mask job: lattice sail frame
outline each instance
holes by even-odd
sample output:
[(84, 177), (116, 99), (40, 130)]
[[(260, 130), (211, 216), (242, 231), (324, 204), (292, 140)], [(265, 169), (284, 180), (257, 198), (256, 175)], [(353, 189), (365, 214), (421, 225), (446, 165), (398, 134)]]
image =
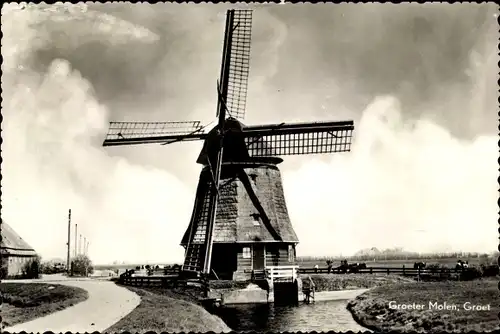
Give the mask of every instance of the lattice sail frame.
[(109, 129), (103, 144), (105, 146), (126, 145), (152, 143), (167, 143), (172, 141), (189, 140), (196, 140), (203, 139), (205, 134), (204, 129), (206, 127), (200, 125), (200, 121), (181, 121), (179, 122), (110, 122)]
[(293, 123), (288, 124), (257, 126), (251, 126), (244, 129), (245, 137), (245, 141), (250, 156), (256, 157), (294, 155), (317, 154), (343, 152), (349, 152), (351, 148), (352, 138), (352, 134), (354, 127), (352, 120), (342, 122)]
[(175, 134), (176, 135), (186, 135), (197, 131), (201, 131), (203, 127), (200, 125), (200, 121), (183, 121), (181, 122), (110, 122), (109, 130), (106, 136), (106, 140), (136, 138), (145, 138)]
[(230, 55), (230, 60), (228, 78), (228, 87), (226, 105), (230, 116), (241, 120), (244, 119), (246, 106), (250, 60), (251, 40), (252, 16), (252, 10), (234, 10), (234, 22)]

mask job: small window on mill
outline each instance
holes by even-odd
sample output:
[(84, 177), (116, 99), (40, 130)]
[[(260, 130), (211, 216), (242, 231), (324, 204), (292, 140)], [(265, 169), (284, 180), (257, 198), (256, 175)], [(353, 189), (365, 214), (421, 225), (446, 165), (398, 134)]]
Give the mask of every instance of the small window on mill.
[(260, 215), (256, 213), (252, 214), (251, 215), (253, 219), (253, 225), (255, 226), (259, 226), (260, 224)]
[(246, 259), (251, 258), (251, 251), (250, 247), (243, 247), (243, 259), (244, 257)]
[(293, 245), (288, 245), (288, 262), (294, 262), (295, 260), (295, 251), (293, 247)]

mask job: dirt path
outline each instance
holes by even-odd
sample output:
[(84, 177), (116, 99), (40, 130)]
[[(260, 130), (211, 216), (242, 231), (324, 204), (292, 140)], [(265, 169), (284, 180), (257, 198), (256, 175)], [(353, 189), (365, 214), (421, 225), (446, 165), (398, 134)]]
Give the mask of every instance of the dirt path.
[[(131, 312), (140, 302), (140, 297), (134, 293), (109, 281), (86, 279), (80, 279), (76, 280), (62, 278), (46, 279), (26, 281), (17, 280), (14, 282), (39, 283), (50, 283), (67, 285), (81, 288), (89, 292), (89, 299), (68, 308), (31, 321), (3, 329), (4, 331), (15, 332), (42, 332), (51, 331), (55, 333), (76, 332), (86, 332), (103, 331)], [(10, 282), (6, 281), (1, 284), (7, 284)]]

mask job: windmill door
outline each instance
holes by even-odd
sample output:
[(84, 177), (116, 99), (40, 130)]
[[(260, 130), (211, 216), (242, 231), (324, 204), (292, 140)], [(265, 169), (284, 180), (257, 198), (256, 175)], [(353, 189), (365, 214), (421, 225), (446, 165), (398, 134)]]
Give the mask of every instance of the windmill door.
[(253, 245), (253, 270), (263, 270), (264, 268), (264, 253), (265, 255), (264, 249), (264, 245)]

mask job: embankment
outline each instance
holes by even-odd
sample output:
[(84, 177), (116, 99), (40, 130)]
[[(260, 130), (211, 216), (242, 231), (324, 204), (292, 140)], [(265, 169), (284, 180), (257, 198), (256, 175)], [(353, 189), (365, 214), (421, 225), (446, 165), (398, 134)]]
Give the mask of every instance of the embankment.
[(2, 309), (2, 325), (6, 327), (30, 321), (43, 316), (62, 310), (86, 300), (89, 296), (87, 291), (77, 287), (68, 286), (56, 284), (38, 283), (20, 283), (8, 282), (1, 285), (2, 298), (3, 302)]
[(158, 332), (229, 332), (232, 330), (218, 317), (211, 314), (200, 305), (197, 298), (197, 294), (188, 290), (178, 289), (143, 288), (125, 287), (141, 296), (141, 303), (130, 313), (115, 324), (103, 332), (138, 332), (142, 333), (151, 331)]
[[(352, 313), (354, 319), (361, 325), (378, 332), (396, 331), (401, 332), (430, 332), (455, 331), (466, 332), (475, 331), (480, 332), (491, 331), (500, 329), (498, 321), (498, 281), (493, 279), (483, 279), (474, 281), (462, 282), (458, 281), (434, 282), (417, 282), (406, 284), (397, 284), (380, 286), (364, 293), (348, 303), (347, 309)], [(484, 310), (472, 310), (468, 308), (473, 305), (484, 305)]]

